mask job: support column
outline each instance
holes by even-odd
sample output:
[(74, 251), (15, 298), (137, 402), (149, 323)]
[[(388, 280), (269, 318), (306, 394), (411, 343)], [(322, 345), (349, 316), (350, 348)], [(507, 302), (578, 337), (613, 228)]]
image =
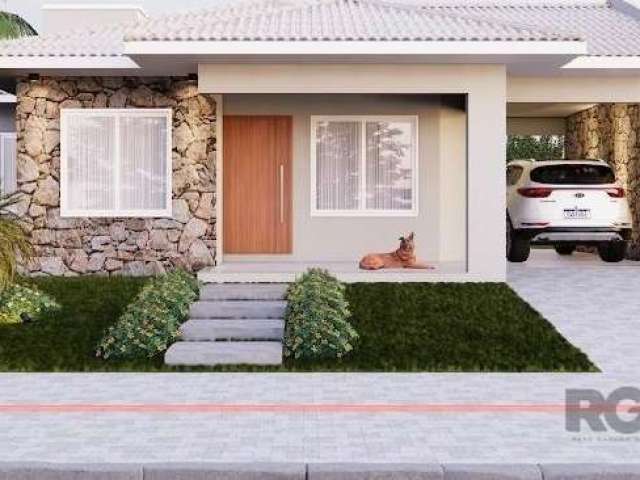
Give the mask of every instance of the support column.
[(467, 230), (468, 268), (469, 273), (485, 281), (502, 281), (506, 280), (505, 235), (506, 190), (505, 182), (506, 146), (506, 73), (504, 67), (497, 67), (484, 75), (482, 89), (474, 89), (468, 95), (467, 113), (468, 117), (468, 196)]

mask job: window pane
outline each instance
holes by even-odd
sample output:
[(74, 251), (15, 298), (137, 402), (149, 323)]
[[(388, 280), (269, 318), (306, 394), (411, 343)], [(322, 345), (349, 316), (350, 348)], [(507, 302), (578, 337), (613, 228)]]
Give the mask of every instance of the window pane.
[(166, 118), (160, 117), (128, 117), (122, 116), (120, 122), (120, 154), (121, 158), (120, 173), (120, 209), (127, 210), (160, 210), (166, 208), (167, 188), (167, 133)]
[(415, 128), (413, 122), (407, 121), (366, 121), (366, 130), (367, 155), (366, 164), (366, 208), (377, 210), (412, 210), (412, 197), (413, 161), (415, 138)]
[(545, 184), (584, 185), (609, 184), (615, 182), (615, 175), (611, 168), (605, 165), (581, 164), (560, 164), (556, 165), (538, 167), (531, 170), (530, 177), (532, 181)]
[(361, 123), (352, 121), (327, 121), (318, 123), (316, 131), (316, 174), (317, 210), (353, 210), (359, 207), (359, 192), (361, 152)]
[(115, 200), (113, 188), (114, 162), (113, 154), (114, 150), (115, 122), (114, 118), (82, 115), (83, 116), (69, 116), (68, 121), (68, 141), (65, 145), (68, 165), (68, 179), (67, 184), (69, 188), (67, 195), (70, 208), (76, 210), (106, 210), (115, 208)]

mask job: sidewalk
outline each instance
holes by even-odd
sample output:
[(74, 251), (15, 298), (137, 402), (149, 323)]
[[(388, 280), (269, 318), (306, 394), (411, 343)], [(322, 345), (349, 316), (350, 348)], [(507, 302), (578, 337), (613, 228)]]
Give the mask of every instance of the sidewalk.
[[(637, 462), (640, 451), (640, 436), (584, 434), (581, 442), (565, 431), (563, 405), (566, 387), (599, 388), (606, 392), (621, 385), (634, 385), (632, 378), (599, 374), (192, 374), (8, 374), (0, 376), (0, 404), (95, 404), (156, 406), (156, 411), (128, 412), (124, 411), (59, 413), (0, 412), (0, 461), (111, 462), (188, 462), (207, 461), (240, 462), (479, 462), (500, 463), (601, 462)], [(392, 410), (388, 405), (422, 406), (423, 411)], [(245, 405), (240, 411), (224, 411), (223, 405)], [(188, 411), (171, 411), (170, 405), (190, 405)], [(279, 411), (260, 411), (259, 406), (278, 405)], [(371, 413), (361, 406), (379, 405)], [(434, 404), (443, 406), (443, 411), (433, 411)], [(359, 411), (348, 410), (358, 405)]]

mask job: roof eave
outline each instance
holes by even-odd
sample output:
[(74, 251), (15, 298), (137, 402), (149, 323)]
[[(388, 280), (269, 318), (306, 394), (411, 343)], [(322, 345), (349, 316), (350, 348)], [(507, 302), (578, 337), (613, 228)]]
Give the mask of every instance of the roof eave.
[(611, 70), (615, 69), (626, 70), (640, 70), (640, 56), (586, 56), (580, 56), (572, 60), (562, 67), (563, 69), (570, 70)]
[(134, 55), (138, 58), (147, 55), (153, 56), (164, 55), (212, 55), (216, 56), (235, 55), (259, 56), (290, 55), (307, 55), (311, 56), (330, 55), (360, 55), (364, 56), (397, 55), (492, 55), (584, 55), (588, 52), (586, 42), (575, 40), (448, 40), (418, 41), (408, 41), (129, 41), (125, 42), (124, 51), (126, 55)]
[(141, 68), (133, 59), (127, 56), (11, 56), (7, 56), (0, 56), (0, 70), (10, 70), (14, 71), (18, 70), (33, 71), (58, 70), (127, 70), (133, 70)]

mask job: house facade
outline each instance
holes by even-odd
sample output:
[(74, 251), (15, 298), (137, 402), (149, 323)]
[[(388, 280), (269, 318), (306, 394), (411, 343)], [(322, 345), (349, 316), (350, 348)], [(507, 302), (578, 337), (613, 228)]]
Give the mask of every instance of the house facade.
[[(310, 265), (325, 266), (347, 281), (502, 281), (505, 277), (505, 140), (508, 129), (542, 133), (556, 125), (567, 126), (568, 155), (593, 157), (623, 150), (617, 130), (632, 138), (623, 142), (628, 154), (616, 170), (633, 191), (636, 120), (619, 121), (616, 111), (637, 118), (634, 102), (640, 102), (640, 11), (627, 2), (499, 2), (468, 4), (415, 2), (406, 5), (369, 0), (262, 1), (231, 4), (209, 11), (141, 18), (138, 9), (128, 21), (124, 12), (106, 22), (0, 43), (0, 69), (5, 77), (16, 78), (17, 189), (23, 194), (16, 213), (26, 218), (38, 258), (29, 267), (32, 274), (152, 274), (183, 266), (213, 281), (284, 281)], [(431, 270), (364, 273), (356, 268), (364, 253), (394, 250), (398, 237), (415, 231), (418, 257), (436, 267)], [(608, 108), (612, 115), (584, 113)], [(629, 194), (634, 212), (637, 197)]]

